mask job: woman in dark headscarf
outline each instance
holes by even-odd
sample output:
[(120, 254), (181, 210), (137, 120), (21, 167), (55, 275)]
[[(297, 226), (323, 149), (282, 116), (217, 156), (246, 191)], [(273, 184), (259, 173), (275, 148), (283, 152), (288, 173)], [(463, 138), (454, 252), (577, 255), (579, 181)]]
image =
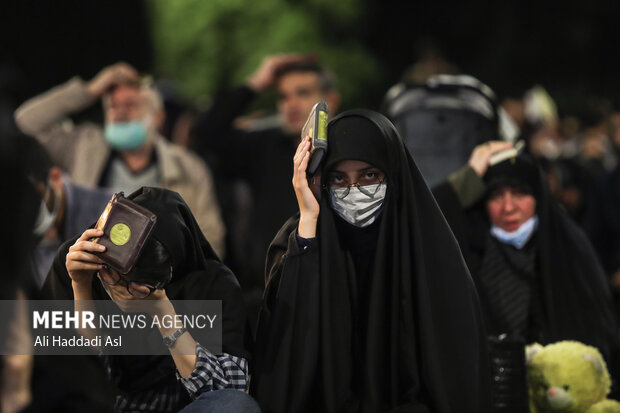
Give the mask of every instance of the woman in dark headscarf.
[(309, 158), (310, 142), (303, 139), (294, 158), (294, 183), (301, 214), (289, 220), (274, 239), (267, 258), (267, 285), (257, 333), (251, 391), (265, 412), (487, 412), (487, 357), (481, 318), (475, 290), (455, 240), (423, 179), (393, 125), (383, 115), (365, 110), (353, 110), (334, 118), (328, 125), (328, 150), (322, 170), (322, 188), (317, 200), (311, 191), (305, 173)]
[[(490, 142), (476, 148), (466, 166), (434, 189), (435, 196), (460, 245), (478, 290), (488, 333), (499, 349), (507, 345), (515, 349), (514, 358), (523, 360), (523, 345), (532, 342), (545, 344), (563, 340), (576, 340), (597, 347), (605, 357), (613, 377), (618, 371), (618, 332), (607, 279), (592, 247), (585, 235), (551, 197), (542, 172), (529, 155), (512, 153), (508, 158), (489, 166), (491, 157), (509, 153), (511, 145), (503, 142)], [(523, 405), (527, 407), (527, 392), (525, 388), (525, 374), (520, 374), (521, 394)], [(523, 373), (524, 366), (513, 366), (510, 371)], [(508, 392), (517, 392), (514, 386)]]
[[(54, 299), (105, 300), (111, 298), (122, 307), (122, 300), (148, 299), (156, 300), (155, 307), (169, 314), (175, 313), (169, 300), (222, 300), (222, 354), (213, 354), (192, 338), (201, 332), (181, 329), (174, 331), (160, 330), (172, 356), (106, 356), (106, 363), (118, 392), (115, 411), (177, 412), (196, 398), (218, 410), (218, 402), (226, 402), (231, 411), (254, 411), (253, 401), (243, 392), (248, 387), (247, 362), (248, 355), (244, 345), (246, 315), (240, 288), (234, 275), (220, 261), (200, 230), (188, 206), (177, 193), (159, 188), (141, 188), (127, 198), (158, 216), (155, 227), (145, 244), (135, 265), (129, 273), (121, 275), (104, 265), (102, 260), (92, 253), (101, 252), (104, 247), (89, 240), (103, 235), (102, 231), (95, 229), (86, 230), (79, 239), (66, 242), (58, 253), (43, 290)], [(182, 411), (187, 412), (199, 411), (200, 404), (192, 403)], [(190, 352), (181, 352), (175, 348), (190, 345)]]

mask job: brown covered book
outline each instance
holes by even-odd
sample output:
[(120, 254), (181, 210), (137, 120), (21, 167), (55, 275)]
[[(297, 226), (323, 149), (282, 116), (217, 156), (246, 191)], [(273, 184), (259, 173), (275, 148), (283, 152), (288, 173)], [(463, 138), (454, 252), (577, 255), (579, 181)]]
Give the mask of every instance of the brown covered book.
[(106, 247), (106, 252), (96, 254), (107, 264), (122, 274), (129, 272), (137, 259), (144, 244), (156, 223), (156, 215), (142, 207), (125, 198), (122, 192), (113, 195), (98, 221), (95, 228), (104, 230), (104, 236), (91, 240)]

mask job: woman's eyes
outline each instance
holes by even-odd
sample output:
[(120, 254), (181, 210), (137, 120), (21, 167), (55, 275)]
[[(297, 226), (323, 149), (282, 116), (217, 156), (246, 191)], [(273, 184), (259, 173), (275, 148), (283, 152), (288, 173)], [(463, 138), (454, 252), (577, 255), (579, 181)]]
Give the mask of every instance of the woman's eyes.
[[(359, 178), (355, 183), (364, 184), (373, 183), (377, 183), (381, 180), (382, 176), (380, 172), (376, 171), (369, 171), (361, 174)], [(344, 176), (338, 175), (331, 175), (329, 178), (329, 183), (336, 185), (348, 185), (348, 181)]]
[(332, 184), (341, 184), (345, 182), (343, 177), (341, 176), (339, 176), (333, 175), (329, 177), (329, 182)]
[(361, 182), (377, 182), (379, 181), (381, 177), (379, 172), (373, 171), (368, 171), (370, 172), (365, 172), (361, 177)]

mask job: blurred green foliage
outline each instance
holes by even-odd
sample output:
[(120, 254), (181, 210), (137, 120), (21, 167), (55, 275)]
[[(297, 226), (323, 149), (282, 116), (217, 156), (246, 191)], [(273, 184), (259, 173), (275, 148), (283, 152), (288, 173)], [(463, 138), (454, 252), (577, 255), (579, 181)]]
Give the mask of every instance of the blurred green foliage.
[[(381, 66), (355, 37), (361, 18), (362, 0), (261, 0), (257, 1), (239, 0), (188, 0), (176, 1), (150, 0), (150, 6), (155, 55), (155, 74), (160, 78), (164, 77), (176, 80), (184, 93), (194, 100), (212, 96), (220, 91), (241, 84), (258, 66), (264, 57), (272, 54), (293, 52), (306, 53), (317, 53), (321, 62), (336, 74), (339, 89), (343, 96), (343, 108), (360, 106), (366, 94), (364, 89), (378, 84), (382, 71)], [(258, 106), (273, 109), (273, 93), (270, 98), (263, 97)]]

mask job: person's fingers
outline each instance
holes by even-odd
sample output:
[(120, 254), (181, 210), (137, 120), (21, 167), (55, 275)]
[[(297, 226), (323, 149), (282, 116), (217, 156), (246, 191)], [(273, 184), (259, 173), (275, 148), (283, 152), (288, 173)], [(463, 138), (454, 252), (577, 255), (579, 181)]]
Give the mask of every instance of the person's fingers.
[(279, 67), (294, 63), (307, 61), (311, 61), (315, 59), (312, 55), (303, 54), (295, 53), (290, 54), (286, 54), (278, 56), (276, 63), (276, 67)]
[(503, 141), (489, 141), (477, 146), (474, 150), (472, 154), (473, 159), (482, 159), (488, 158), (494, 154), (501, 151), (511, 148), (513, 146), (512, 143)]
[(118, 64), (118, 68), (125, 74), (129, 76), (137, 76), (138, 74), (137, 70), (126, 62), (121, 62)]
[(306, 172), (310, 157), (310, 153), (311, 152), (307, 151), (301, 161), (299, 166), (299, 170), (305, 172)]
[(91, 254), (87, 252), (76, 250), (78, 251), (72, 251), (67, 254), (67, 261), (71, 261), (90, 262), (99, 264), (103, 264), (103, 262), (100, 258), (95, 255)]
[(311, 146), (310, 140), (308, 139), (303, 139), (298, 148), (298, 152), (296, 154), (294, 158), (294, 166), (296, 170), (305, 155), (306, 152), (310, 150)]
[(89, 240), (91, 238), (99, 237), (103, 235), (103, 231), (99, 229), (93, 228), (91, 229), (87, 229), (80, 237), (76, 242), (85, 240)]
[(304, 166), (303, 162), (305, 158), (309, 157), (311, 145), (310, 141), (305, 141), (303, 145), (302, 150), (297, 156), (294, 163), (295, 169), (294, 173), (301, 179), (301, 177), (305, 177), (305, 173), (308, 161), (307, 160)]
[(138, 71), (126, 62), (118, 62), (110, 67), (110, 69), (114, 75), (119, 76), (124, 76), (129, 78), (133, 78), (138, 76)]
[(77, 251), (105, 252), (106, 247), (100, 244), (94, 242), (88, 241), (79, 241), (72, 245), (69, 249), (70, 252)]
[(304, 189), (309, 188), (309, 185), (306, 173), (310, 158), (311, 158), (310, 152), (306, 152), (306, 153), (300, 164), (300, 168), (299, 166), (300, 174), (299, 172), (300, 178), (300, 187)]
[(281, 64), (299, 59), (302, 55), (293, 53), (291, 54), (277, 54), (267, 58), (266, 62), (268, 62), (275, 66), (277, 66)]
[(66, 267), (69, 273), (71, 273), (77, 271), (96, 271), (101, 269), (102, 265), (100, 264), (90, 263), (75, 261), (70, 265)]
[(298, 186), (300, 189), (304, 189), (308, 187), (308, 183), (306, 177), (306, 172), (310, 157), (310, 152), (306, 152), (304, 156), (299, 164), (298, 169), (298, 178), (297, 182)]
[(304, 137), (301, 141), (298, 147), (298, 154), (303, 152), (308, 145), (311, 141), (311, 138), (309, 137)]
[(305, 139), (302, 139), (297, 148), (293, 159), (295, 161), (300, 153), (301, 153), (305, 145)]
[(108, 285), (108, 289), (109, 289), (113, 299), (116, 300), (125, 300), (127, 301), (132, 300), (133, 296), (132, 295), (128, 293), (126, 285), (120, 284), (121, 283), (114, 285)]
[(487, 143), (487, 148), (492, 154), (497, 152), (511, 148), (513, 146), (511, 142), (499, 141), (490, 141), (488, 142)]

